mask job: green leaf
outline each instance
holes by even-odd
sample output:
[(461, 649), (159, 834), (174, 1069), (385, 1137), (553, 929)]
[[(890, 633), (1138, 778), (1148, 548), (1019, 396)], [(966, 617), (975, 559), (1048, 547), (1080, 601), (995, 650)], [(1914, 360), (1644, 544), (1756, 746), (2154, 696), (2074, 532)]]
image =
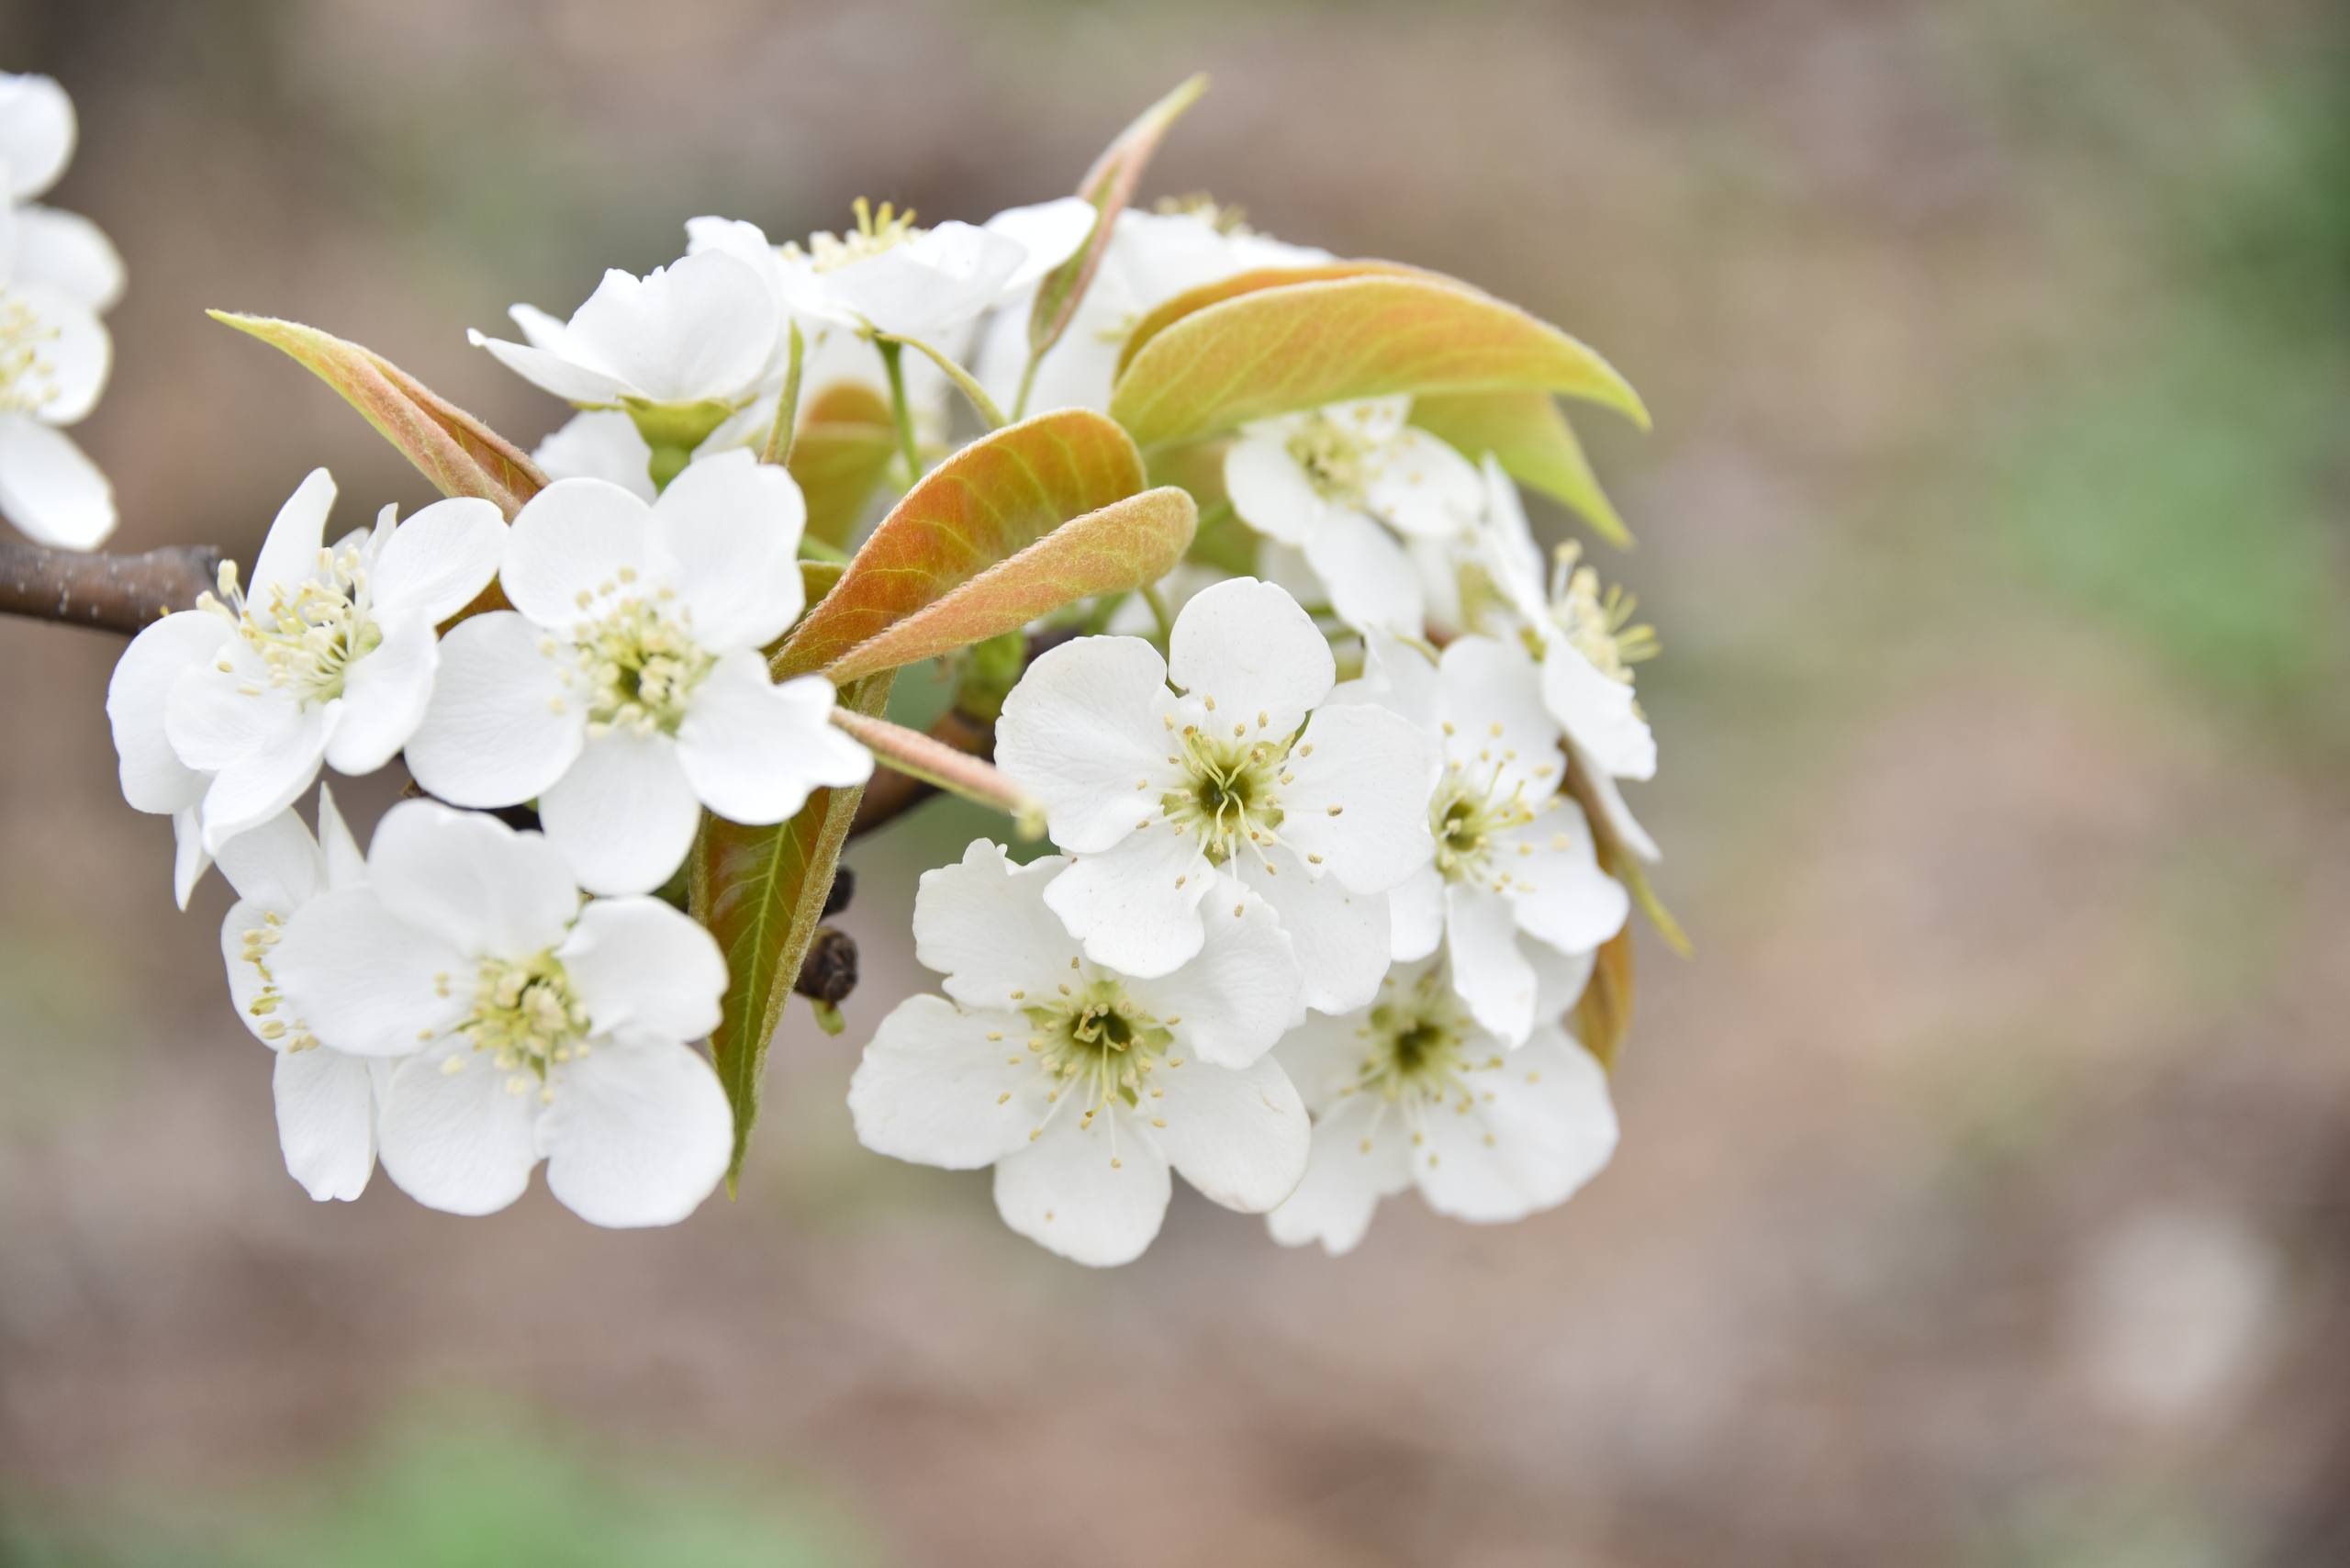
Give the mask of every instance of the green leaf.
[[(728, 979), (721, 1024), (711, 1038), (712, 1058), (734, 1115), (734, 1145), (729, 1170), (730, 1190), (740, 1173), (757, 1114), (765, 1058), (822, 912), (863, 787), (815, 790), (800, 813), (785, 823), (754, 828), (707, 816), (689, 863), (689, 908), (718, 942), (727, 960)], [(849, 686), (839, 694), (844, 708), (869, 716), (880, 713), (894, 677), (886, 673)]]
[(1633, 538), (1601, 487), (1580, 442), (1553, 397), (1539, 390), (1423, 395), (1414, 400), (1409, 422), (1442, 439), (1475, 462), (1490, 452), (1512, 477), (1576, 511), (1605, 539), (1620, 547), (1629, 547)]
[(1196, 506), (1185, 490), (1169, 487), (1145, 491), (1060, 524), (1029, 545), (898, 621), (834, 659), (824, 672), (837, 683), (937, 656), (1010, 633), (1080, 599), (1131, 590), (1164, 577), (1182, 556), (1196, 526)]
[(880, 522), (846, 568), (837, 587), (801, 620), (774, 661), (778, 678), (823, 669), (855, 647), (946, 595), (1064, 523), (1134, 495), (1143, 487), (1144, 467), (1131, 440), (1112, 420), (1087, 409), (1063, 409), (1016, 424), (976, 440), (926, 475)]
[(1141, 348), (1168, 326), (1209, 306), (1263, 290), (1308, 282), (1334, 281), (1370, 275), (1414, 276), (1450, 282), (1442, 274), (1400, 263), (1359, 260), (1346, 260), (1298, 266), (1259, 268), (1196, 286), (1161, 303), (1140, 318), (1122, 346), (1114, 375), (1122, 375)]
[(1571, 336), (1505, 302), (1433, 275), (1354, 275), (1266, 287), (1192, 311), (1155, 334), (1135, 354), (1113, 388), (1110, 412), (1145, 449), (1207, 437), (1248, 421), (1350, 399), (1389, 395), (1539, 389), (1583, 398), (1617, 409), (1645, 429), (1649, 416), (1630, 386), (1599, 354)]
[(1080, 183), (1076, 194), (1095, 205), (1096, 221), (1085, 243), (1040, 283), (1029, 324), (1031, 366), (1061, 338), (1091, 284), (1112, 240), (1117, 217), (1129, 203), (1145, 169), (1172, 124), (1206, 92), (1209, 78), (1203, 73), (1191, 77), (1144, 112), (1105, 150)]
[(526, 455), (474, 417), (446, 402), (387, 360), (363, 347), (296, 322), (211, 310), (211, 318), (280, 349), (329, 384), (412, 462), (444, 496), (488, 498), (509, 518), (549, 482)]
[(788, 469), (806, 498), (808, 535), (836, 546), (845, 546), (889, 467), (896, 449), (895, 432), (887, 403), (876, 390), (858, 383), (835, 383), (803, 403), (798, 431), (790, 448)]

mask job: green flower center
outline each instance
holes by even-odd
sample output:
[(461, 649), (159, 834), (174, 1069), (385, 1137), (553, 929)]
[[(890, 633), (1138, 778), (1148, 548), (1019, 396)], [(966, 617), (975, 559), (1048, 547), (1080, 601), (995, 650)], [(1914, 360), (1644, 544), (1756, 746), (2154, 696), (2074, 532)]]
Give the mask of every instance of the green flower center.
[(1358, 505), (1363, 500), (1370, 476), (1371, 447), (1360, 435), (1326, 413), (1317, 412), (1308, 417), (1290, 437), (1286, 448), (1290, 456), (1299, 465), (1316, 494), (1326, 501)]
[(1541, 809), (1526, 801), (1524, 782), (1514, 783), (1505, 793), (1500, 790), (1498, 766), (1494, 777), (1481, 783), (1457, 762), (1449, 764), (1430, 802), (1430, 826), (1436, 844), (1436, 866), (1449, 882), (1485, 882), (1493, 879), (1498, 836), (1534, 821)]
[(1167, 1024), (1140, 1009), (1117, 979), (1105, 977), (1077, 985), (1061, 985), (1055, 1000), (1023, 1009), (1034, 1031), (1027, 1043), (1049, 1076), (1058, 1081), (1050, 1097), (1057, 1103), (1063, 1094), (1075, 1092), (1085, 1108), (1082, 1117), (1087, 1124), (1114, 1099), (1134, 1109), (1156, 1092), (1147, 1081), (1167, 1060), (1172, 1036)]
[(1473, 1095), (1467, 1080), (1471, 1073), (1500, 1068), (1503, 1058), (1491, 1053), (1482, 1060), (1472, 1056), (1471, 1041), (1477, 1036), (1474, 1022), (1439, 969), (1432, 969), (1401, 989), (1391, 977), (1357, 1035), (1365, 1042), (1360, 1077), (1345, 1092), (1371, 1092), (1390, 1103), (1436, 1103), (1456, 1095)]
[(1292, 777), (1285, 768), (1291, 743), (1261, 734), (1267, 719), (1259, 715), (1259, 736), (1248, 739), (1247, 724), (1234, 724), (1231, 736), (1212, 734), (1198, 724), (1181, 730), (1180, 754), (1169, 759), (1184, 770), (1182, 782), (1162, 796), (1160, 805), (1166, 819), (1200, 839), (1208, 861), (1221, 867), (1246, 845), (1262, 850), (1279, 842), (1278, 829), (1285, 818), (1279, 793)]

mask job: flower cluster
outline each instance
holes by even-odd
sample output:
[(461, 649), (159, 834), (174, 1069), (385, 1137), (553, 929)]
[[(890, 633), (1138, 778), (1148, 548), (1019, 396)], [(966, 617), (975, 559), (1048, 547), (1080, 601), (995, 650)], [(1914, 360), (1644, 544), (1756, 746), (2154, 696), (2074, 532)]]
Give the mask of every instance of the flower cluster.
[(89, 414), (105, 388), (111, 364), (111, 338), (100, 318), (118, 300), (124, 286), (124, 267), (111, 241), (89, 218), (37, 201), (62, 174), (74, 149), (78, 126), (72, 101), (58, 83), (47, 76), (0, 74), (0, 515), (36, 543), (76, 550), (94, 549), (114, 532), (118, 515), (110, 483), (64, 431)]
[[(132, 641), (107, 692), (125, 799), (173, 823), (180, 905), (216, 862), (238, 895), (221, 932), (232, 1000), (271, 1051), (285, 1162), (314, 1198), (353, 1199), (375, 1169), (428, 1206), (474, 1215), (514, 1203), (543, 1159), (553, 1196), (599, 1225), (665, 1225), (689, 1215), (744, 1156), (762, 1056), (805, 958), (875, 762), (1009, 812), (1037, 852), (982, 839), (920, 880), (912, 940), (944, 992), (903, 1000), (866, 1043), (846, 1098), (857, 1136), (877, 1152), (952, 1169), (990, 1167), (1004, 1222), (1058, 1254), (1095, 1266), (1132, 1260), (1158, 1234), (1176, 1174), (1290, 1245), (1357, 1246), (1382, 1198), (1415, 1186), (1439, 1215), (1490, 1223), (1560, 1204), (1606, 1164), (1617, 1136), (1606, 1074), (1629, 996), (1626, 926), (1657, 851), (1622, 796), (1657, 764), (1634, 679), (1656, 639), (1572, 544), (1545, 563), (1513, 475), (1615, 528), (1552, 395), (1639, 405), (1598, 356), (1550, 326), (1438, 275), (1281, 243), (1203, 199), (1130, 210), (1125, 192), (1193, 84), (1136, 123), (1074, 197), (925, 229), (911, 212), (858, 202), (853, 229), (778, 245), (749, 221), (693, 218), (684, 255), (642, 274), (612, 270), (568, 319), (514, 306), (520, 341), (472, 340), (572, 410), (532, 458), (359, 348), (291, 324), (242, 318), (364, 405), (448, 498), (333, 539), (327, 470), (300, 482), (252, 562)], [(17, 78), (0, 95), (1, 151), (21, 197), (63, 160), (54, 85)], [(881, 718), (890, 671), (934, 658), (956, 687), (956, 712), (930, 737)], [(320, 774), (370, 775), (399, 762), (413, 784), (361, 849)], [(13, 287), (74, 246), (20, 208)], [(62, 398), (0, 412), (0, 502), (17, 496), (9, 431), (68, 407)], [(810, 989), (830, 1027), (840, 985)]]

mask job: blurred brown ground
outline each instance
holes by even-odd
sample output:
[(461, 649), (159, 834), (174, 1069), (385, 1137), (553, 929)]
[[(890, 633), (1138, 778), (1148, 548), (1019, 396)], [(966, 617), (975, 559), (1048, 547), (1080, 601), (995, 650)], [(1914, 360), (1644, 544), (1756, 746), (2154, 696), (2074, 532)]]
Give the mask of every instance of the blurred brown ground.
[(468, 1223), (420, 1211), (381, 1181), (352, 1207), (312, 1206), (277, 1161), (264, 1059), (227, 1011), (212, 935), (226, 893), (171, 911), (165, 824), (120, 805), (100, 702), (116, 644), (0, 623), (0, 1554), (50, 1562), (260, 1561), (253, 1532), (334, 1504), (387, 1428), (557, 1448), (597, 1475), (708, 1477), (758, 1517), (827, 1521), (811, 1561), (1049, 1564), (2333, 1564), (2350, 1551), (2350, 705), (2344, 705), (2350, 223), (2345, 34), (2317, 3), (1326, 5), (287, 3), (112, 5), (0, 6), (0, 65), (59, 74), (82, 106), (84, 142), (58, 199), (103, 221), (130, 262), (113, 388), (82, 433), (120, 489), (124, 547), (207, 538), (247, 551), (303, 470), (330, 463), (351, 522), (421, 485), (321, 387), (199, 315), (208, 304), (297, 317), (366, 342), (526, 442), (559, 412), (463, 342), (516, 298), (567, 309), (604, 267), (666, 261), (697, 212), (752, 217), (778, 236), (834, 224), (857, 193), (968, 218), (1062, 191), (1128, 114), (1193, 68), (1216, 80), (1153, 174), (1158, 193), (1210, 189), (1283, 237), (1460, 272), (1593, 340), (1648, 394), (1658, 433), (1583, 421), (1640, 548), (1609, 564), (1640, 590), (1667, 644), (1643, 687), (1666, 767), (1636, 803), (1669, 848), (1660, 885), (1699, 943), (1689, 964), (1647, 944), (1616, 1167), (1565, 1210), (1500, 1230), (1445, 1226), (1401, 1199), (1348, 1260), (1283, 1253), (1252, 1222), (1183, 1196), (1144, 1261), (1107, 1276), (1066, 1267), (1000, 1229), (982, 1179), (898, 1167), (856, 1148), (841, 1100), (856, 1043), (920, 979), (902, 946), (913, 871), (948, 857), (976, 821), (935, 812), (854, 848), (867, 978), (838, 1041), (789, 1018), (744, 1195), (657, 1236), (593, 1232), (536, 1192), (506, 1215)]

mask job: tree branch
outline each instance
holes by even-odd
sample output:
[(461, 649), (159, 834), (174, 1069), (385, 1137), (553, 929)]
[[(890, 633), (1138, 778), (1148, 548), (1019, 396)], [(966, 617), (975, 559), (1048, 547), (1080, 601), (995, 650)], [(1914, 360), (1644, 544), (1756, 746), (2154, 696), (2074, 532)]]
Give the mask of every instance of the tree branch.
[(193, 609), (198, 596), (213, 588), (223, 553), (208, 546), (173, 546), (133, 555), (60, 551), (12, 539), (0, 539), (0, 612), (133, 635), (167, 611)]

